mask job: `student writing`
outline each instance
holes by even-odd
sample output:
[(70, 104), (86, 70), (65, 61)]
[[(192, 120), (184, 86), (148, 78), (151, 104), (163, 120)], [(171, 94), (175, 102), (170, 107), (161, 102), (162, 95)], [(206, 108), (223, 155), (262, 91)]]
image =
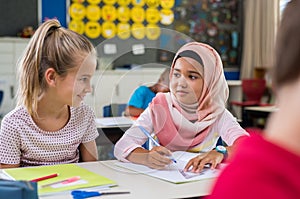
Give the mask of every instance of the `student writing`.
[[(240, 137), (249, 135), (246, 131), (242, 129), (230, 112), (225, 108), (225, 104), (228, 97), (228, 87), (224, 76), (222, 63), (219, 55), (213, 48), (206, 44), (195, 42), (190, 42), (181, 47), (174, 57), (170, 73), (170, 92), (166, 93), (158, 93), (149, 106), (140, 116), (132, 127), (126, 131), (122, 138), (116, 143), (114, 151), (116, 157), (122, 161), (129, 161), (148, 166), (152, 168), (161, 169), (173, 161), (169, 158), (172, 151), (180, 151), (206, 152), (190, 160), (184, 169), (194, 172), (199, 172), (203, 169), (205, 164), (210, 163), (213, 169), (223, 160), (226, 155), (231, 155), (232, 147)], [(147, 140), (147, 136), (141, 132), (138, 126), (142, 126), (149, 132), (154, 133), (157, 137), (161, 146), (155, 146), (150, 151), (141, 147)], [(227, 149), (224, 153), (214, 150), (217, 141), (220, 136), (228, 145)]]
[(0, 135), (0, 162), (2, 168), (57, 164), (64, 163), (76, 163), (79, 159), (79, 150), (83, 161), (93, 161), (98, 159), (97, 151), (95, 141), (98, 134), (95, 124), (94, 115), (93, 111), (88, 106), (83, 104), (82, 102), (86, 94), (91, 92), (90, 80), (96, 69), (96, 52), (92, 44), (83, 36), (62, 27), (58, 21), (53, 19), (45, 22), (38, 28), (29, 43), (19, 63), (19, 88), (17, 96), (17, 104), (16, 108), (7, 114), (2, 121)]

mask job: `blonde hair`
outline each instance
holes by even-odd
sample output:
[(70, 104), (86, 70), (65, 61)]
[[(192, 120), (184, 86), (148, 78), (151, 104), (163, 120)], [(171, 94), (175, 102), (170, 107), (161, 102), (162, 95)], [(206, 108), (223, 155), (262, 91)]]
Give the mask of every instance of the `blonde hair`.
[(95, 49), (89, 40), (88, 41), (85, 37), (65, 28), (61, 27), (60, 22), (54, 18), (45, 22), (37, 29), (26, 48), (23, 55), (18, 63), (18, 70), (19, 86), (17, 94), (17, 106), (24, 105), (30, 114), (37, 116), (37, 110), (38, 100), (42, 93), (48, 88), (44, 77), (45, 71), (49, 68), (53, 68), (57, 74), (63, 77), (67, 75), (68, 70), (77, 66), (83, 61), (88, 54), (92, 53), (96, 54)]

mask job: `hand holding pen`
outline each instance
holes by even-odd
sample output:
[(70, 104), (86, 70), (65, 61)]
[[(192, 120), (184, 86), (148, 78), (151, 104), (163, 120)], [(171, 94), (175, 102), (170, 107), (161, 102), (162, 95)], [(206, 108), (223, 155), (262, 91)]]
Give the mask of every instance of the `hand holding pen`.
[[(167, 165), (170, 164), (170, 160), (172, 160), (175, 164), (176, 162), (176, 161), (172, 156), (170, 151), (164, 147), (159, 144), (150, 134), (144, 127), (140, 126), (139, 125), (140, 130), (151, 140), (156, 147), (153, 147), (153, 149), (149, 151), (148, 162), (152, 163), (150, 167), (155, 168), (163, 168)], [(167, 156), (167, 158), (163, 157), (166, 156)]]

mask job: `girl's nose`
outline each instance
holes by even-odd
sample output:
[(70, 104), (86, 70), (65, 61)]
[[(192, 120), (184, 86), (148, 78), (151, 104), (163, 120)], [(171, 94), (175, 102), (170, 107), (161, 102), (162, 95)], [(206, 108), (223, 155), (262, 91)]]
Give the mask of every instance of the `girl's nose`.
[(184, 88), (188, 87), (187, 86), (187, 82), (184, 76), (181, 76), (178, 80), (178, 86), (180, 86)]
[(92, 93), (93, 91), (94, 90), (92, 85), (90, 84), (85, 88), (85, 92), (88, 93)]

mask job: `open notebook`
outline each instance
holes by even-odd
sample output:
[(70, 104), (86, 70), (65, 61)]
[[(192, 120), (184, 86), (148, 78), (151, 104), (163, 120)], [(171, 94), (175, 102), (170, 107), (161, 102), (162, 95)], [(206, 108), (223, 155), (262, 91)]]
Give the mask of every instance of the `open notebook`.
[[(3, 169), (3, 171), (10, 179), (17, 180), (30, 180), (55, 173), (59, 174), (57, 177), (45, 180), (38, 182), (38, 191), (39, 195), (45, 195), (50, 194), (77, 189), (88, 188), (92, 187), (103, 188), (117, 185), (115, 182), (103, 176), (97, 174), (79, 166), (75, 164), (62, 164), (58, 165), (45, 166), (29, 167), (17, 168), (7, 169)], [(58, 184), (51, 186), (41, 187), (44, 185), (56, 182), (74, 177), (75, 176), (79, 176), (80, 179), (70, 183), (66, 184)]]
[[(122, 167), (147, 175), (161, 179), (167, 181), (174, 183), (182, 183), (200, 180), (206, 179), (213, 178), (217, 177), (220, 172), (220, 170), (218, 169), (212, 170), (208, 168), (203, 170), (204, 171), (198, 174), (197, 174), (189, 172), (184, 172), (184, 176), (181, 171), (185, 166), (189, 160), (199, 154), (195, 153), (194, 153), (179, 151), (173, 153), (173, 157), (176, 159), (177, 163), (173, 163), (167, 167), (163, 170), (160, 170), (152, 169), (146, 166), (132, 163), (119, 162), (115, 163), (118, 166)], [(225, 166), (226, 165), (221, 165), (221, 168)]]

